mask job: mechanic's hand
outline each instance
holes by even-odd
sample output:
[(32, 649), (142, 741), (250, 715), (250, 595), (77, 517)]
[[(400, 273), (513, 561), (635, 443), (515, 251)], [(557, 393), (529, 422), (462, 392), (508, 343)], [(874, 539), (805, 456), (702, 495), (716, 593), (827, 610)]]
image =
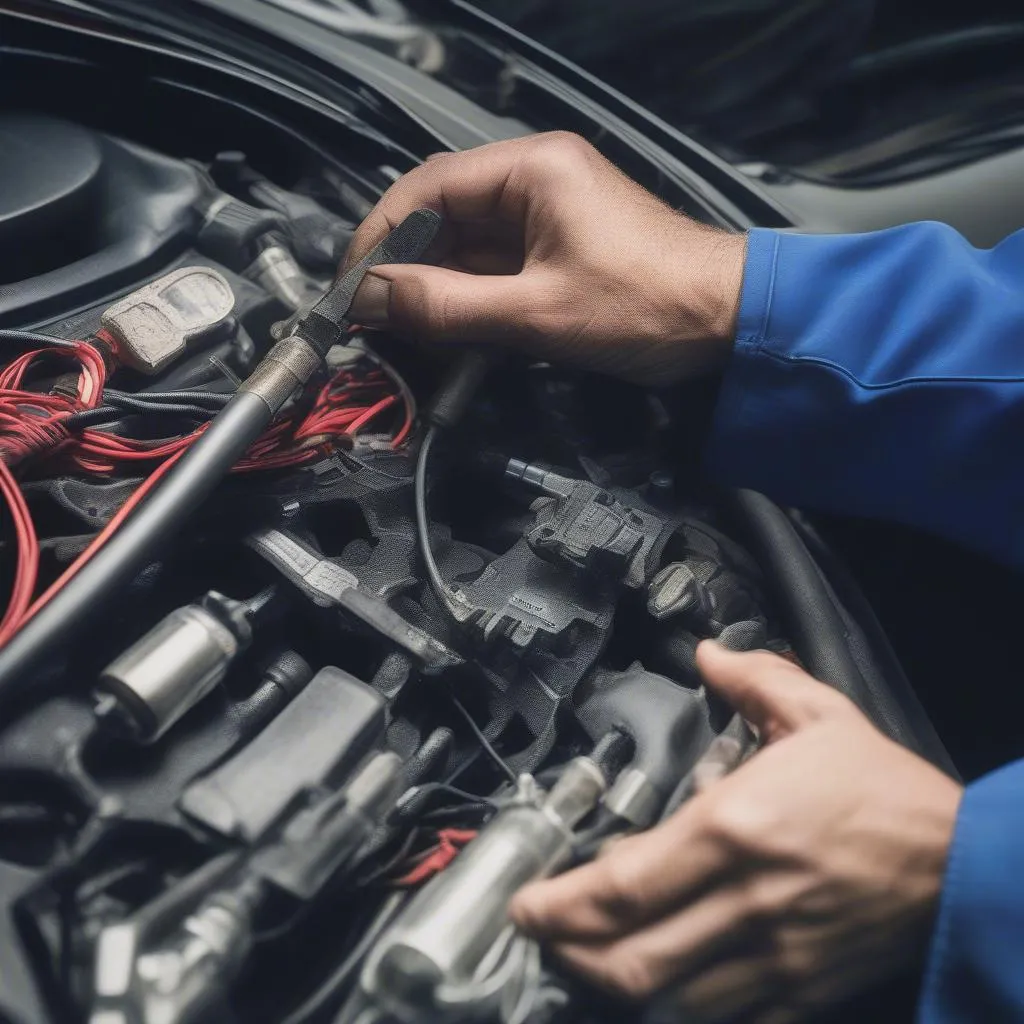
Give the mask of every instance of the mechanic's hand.
[(395, 183), (356, 232), (345, 265), (357, 261), (413, 210), (426, 206), (442, 212), (447, 223), (433, 256), (441, 266), (380, 266), (368, 273), (352, 305), (352, 319), (368, 326), (388, 326), (416, 341), (505, 342), (544, 358), (560, 360), (645, 383), (665, 383), (712, 366), (729, 354), (743, 275), (745, 238), (700, 224), (676, 212), (620, 172), (581, 137), (559, 132), (487, 145), (461, 153), (436, 155)]
[(880, 734), (848, 700), (784, 660), (767, 653), (733, 653), (707, 641), (698, 648), (698, 664), (707, 682), (760, 730), (768, 745), (731, 775), (702, 792), (652, 831), (611, 843), (596, 861), (558, 877), (523, 888), (510, 905), (513, 918), (524, 930), (549, 941), (567, 963), (609, 990), (637, 999), (659, 993), (687, 1021), (790, 1021), (842, 998), (921, 957), (927, 943), (961, 792), (956, 782)]

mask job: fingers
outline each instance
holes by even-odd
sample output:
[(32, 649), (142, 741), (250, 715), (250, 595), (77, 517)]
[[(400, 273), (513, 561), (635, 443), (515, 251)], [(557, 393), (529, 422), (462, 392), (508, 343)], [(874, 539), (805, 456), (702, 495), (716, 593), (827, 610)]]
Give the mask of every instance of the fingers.
[(437, 210), (448, 220), (476, 220), (497, 217), (511, 218), (517, 213), (521, 214), (527, 196), (523, 189), (510, 189), (509, 185), (521, 160), (524, 145), (531, 140), (519, 139), (490, 144), (455, 154), (438, 154), (394, 183), (356, 231), (346, 257), (346, 266), (358, 261), (390, 231), (415, 209), (427, 207)]
[[(767, 1024), (765, 1013), (768, 1007), (777, 1006), (786, 992), (785, 977), (777, 971), (771, 952), (751, 952), (723, 961), (695, 975), (665, 995), (665, 1002), (675, 1008), (675, 1013), (693, 1024), (735, 1024), (739, 1021)], [(773, 1024), (794, 1019), (790, 1013), (783, 1016), (779, 1007), (779, 1018), (771, 1017)]]
[(353, 301), (350, 313), (352, 321), (373, 327), (388, 327), (421, 341), (480, 342), (492, 341), (526, 330), (528, 315), (522, 303), (523, 283), (518, 276), (480, 276), (462, 273), (452, 269), (423, 265), (379, 266), (366, 275)]
[(464, 273), (451, 268), (423, 265), (390, 265), (377, 267), (367, 273), (351, 306), (350, 319), (367, 326), (388, 327), (416, 341), (434, 342), (515, 344), (523, 352), (546, 357), (557, 347), (558, 326), (564, 316), (564, 305), (573, 302), (561, 278), (540, 268), (513, 275), (481, 275)]
[(566, 963), (604, 988), (634, 999), (646, 999), (669, 985), (692, 977), (708, 965), (738, 949), (750, 933), (752, 922), (745, 914), (746, 905), (739, 891), (726, 887), (711, 893), (678, 911), (632, 933), (606, 941), (555, 943), (554, 950)]
[[(700, 834), (686, 807), (667, 822), (647, 832), (613, 844), (607, 853), (591, 863), (551, 879), (527, 886), (516, 895), (509, 907), (513, 920), (527, 933), (546, 938), (591, 942), (623, 934), (672, 910), (726, 866), (728, 853), (709, 837)], [(680, 849), (686, 849), (685, 861), (681, 861)]]
[(741, 716), (757, 728), (766, 741), (773, 741), (829, 715), (854, 712), (854, 706), (834, 689), (816, 680), (801, 669), (782, 658), (768, 652), (737, 653), (711, 641), (705, 641), (698, 646), (696, 657), (697, 666), (709, 687), (729, 702)]

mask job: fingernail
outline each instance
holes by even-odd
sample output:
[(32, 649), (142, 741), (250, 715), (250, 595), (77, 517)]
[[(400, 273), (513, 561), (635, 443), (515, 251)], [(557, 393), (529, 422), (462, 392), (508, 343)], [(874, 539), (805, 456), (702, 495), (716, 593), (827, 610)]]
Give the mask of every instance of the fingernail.
[(357, 291), (350, 308), (349, 319), (364, 326), (377, 327), (388, 325), (391, 282), (369, 271), (364, 277)]

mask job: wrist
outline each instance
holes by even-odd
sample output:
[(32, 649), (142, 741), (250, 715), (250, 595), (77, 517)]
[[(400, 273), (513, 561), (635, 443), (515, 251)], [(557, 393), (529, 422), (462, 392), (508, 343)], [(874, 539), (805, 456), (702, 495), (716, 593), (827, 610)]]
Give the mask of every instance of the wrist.
[(670, 273), (663, 276), (670, 290), (668, 319), (674, 364), (671, 376), (682, 377), (721, 369), (729, 358), (736, 335), (742, 295), (747, 236), (687, 223), (683, 241), (676, 250), (677, 258)]
[(701, 316), (707, 338), (724, 350), (731, 347), (735, 339), (743, 286), (747, 239), (747, 235), (720, 231), (716, 231), (708, 244), (708, 251), (701, 282), (700, 302)]

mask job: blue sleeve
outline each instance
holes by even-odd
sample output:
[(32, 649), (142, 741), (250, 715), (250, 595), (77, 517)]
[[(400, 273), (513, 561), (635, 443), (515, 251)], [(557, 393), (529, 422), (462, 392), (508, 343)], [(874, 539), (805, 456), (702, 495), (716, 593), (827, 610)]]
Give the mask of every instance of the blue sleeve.
[[(855, 236), (800, 236), (755, 229), (750, 235), (735, 350), (718, 401), (709, 454), (714, 470), (732, 484), (757, 488), (786, 503), (904, 522), (952, 538), (1008, 563), (1024, 566), (1024, 230), (991, 250), (977, 251), (948, 226), (926, 223)], [(919, 1008), (921, 1024), (996, 1024), (1024, 1019), (1024, 760), (984, 778), (964, 791)]]
[(1024, 761), (1015, 762), (966, 788), (959, 812), (918, 1013), (919, 1024), (1007, 1024), (1024, 1020), (1024, 887), (1020, 884), (1024, 865)]
[(759, 229), (750, 232), (736, 343), (717, 406), (709, 453), (712, 469), (728, 483), (759, 489), (784, 503), (911, 524), (964, 543), (1005, 562), (1024, 565), (1024, 230), (990, 250), (976, 250), (951, 228), (935, 223), (921, 223), (874, 233), (837, 236), (795, 235)]

